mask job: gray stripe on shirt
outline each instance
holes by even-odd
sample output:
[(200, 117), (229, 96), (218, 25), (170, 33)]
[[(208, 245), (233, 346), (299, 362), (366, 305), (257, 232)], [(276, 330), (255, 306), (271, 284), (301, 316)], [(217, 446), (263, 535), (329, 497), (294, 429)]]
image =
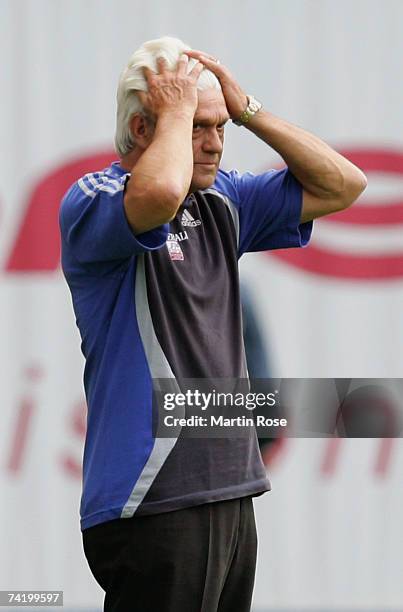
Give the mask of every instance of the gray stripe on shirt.
[[(153, 381), (154, 389), (157, 382), (153, 379), (172, 379), (172, 388), (168, 391), (176, 393), (180, 392), (180, 389), (155, 333), (148, 301), (144, 262), (144, 255), (138, 255), (137, 262), (135, 292), (136, 313), (140, 334)], [(152, 451), (121, 513), (121, 518), (129, 518), (133, 516), (152, 484), (159, 471), (177, 442), (177, 437), (173, 438), (156, 438)], [(180, 427), (173, 430), (178, 437), (180, 431)]]

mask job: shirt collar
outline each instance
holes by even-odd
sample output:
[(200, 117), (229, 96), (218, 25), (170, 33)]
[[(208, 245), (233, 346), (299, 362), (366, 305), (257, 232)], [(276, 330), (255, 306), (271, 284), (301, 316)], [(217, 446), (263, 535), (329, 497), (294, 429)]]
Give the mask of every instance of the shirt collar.
[(126, 174), (130, 174), (130, 172), (122, 168), (119, 161), (116, 161), (111, 164), (111, 169), (113, 174), (120, 176), (122, 176)]

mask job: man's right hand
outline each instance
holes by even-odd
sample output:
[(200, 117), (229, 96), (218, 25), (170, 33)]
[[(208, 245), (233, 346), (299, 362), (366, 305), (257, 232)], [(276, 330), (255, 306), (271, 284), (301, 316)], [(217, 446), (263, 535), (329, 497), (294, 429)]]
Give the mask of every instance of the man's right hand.
[(148, 92), (137, 92), (146, 113), (156, 120), (164, 114), (175, 113), (180, 113), (189, 114), (193, 118), (198, 104), (197, 89), (197, 81), (204, 67), (201, 62), (196, 63), (188, 75), (187, 71), (189, 59), (187, 55), (182, 54), (177, 63), (176, 69), (172, 71), (168, 69), (166, 60), (163, 58), (157, 58), (157, 73), (144, 66), (143, 71), (148, 87)]

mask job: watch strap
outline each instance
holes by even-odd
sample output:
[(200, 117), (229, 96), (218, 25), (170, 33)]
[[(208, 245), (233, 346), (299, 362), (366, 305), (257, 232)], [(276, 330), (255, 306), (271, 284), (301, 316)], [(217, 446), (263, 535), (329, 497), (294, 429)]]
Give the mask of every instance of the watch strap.
[(249, 122), (250, 119), (262, 108), (262, 104), (251, 95), (247, 95), (248, 105), (247, 107), (238, 119), (232, 119), (233, 123), (239, 126), (243, 125)]

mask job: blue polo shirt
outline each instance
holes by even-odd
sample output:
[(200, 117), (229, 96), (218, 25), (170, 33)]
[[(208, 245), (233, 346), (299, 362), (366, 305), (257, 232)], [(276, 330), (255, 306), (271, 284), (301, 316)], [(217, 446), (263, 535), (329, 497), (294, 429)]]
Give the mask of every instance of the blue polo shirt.
[(302, 187), (287, 169), (257, 175), (219, 171), (212, 187), (188, 196), (171, 223), (135, 236), (125, 216), (123, 197), (128, 175), (117, 162), (104, 170), (85, 175), (70, 188), (61, 204), (62, 268), (70, 288), (85, 361), (84, 384), (88, 408), (87, 427), (83, 465), (83, 488), (80, 512), (82, 529), (110, 520), (169, 511), (198, 504), (250, 495), (258, 495), (271, 488), (261, 459), (255, 431), (248, 437), (225, 439), (154, 438), (152, 428), (153, 381), (157, 379), (247, 377), (243, 343), (238, 274), (238, 259), (244, 252), (303, 246), (309, 241), (313, 223), (300, 224)]

